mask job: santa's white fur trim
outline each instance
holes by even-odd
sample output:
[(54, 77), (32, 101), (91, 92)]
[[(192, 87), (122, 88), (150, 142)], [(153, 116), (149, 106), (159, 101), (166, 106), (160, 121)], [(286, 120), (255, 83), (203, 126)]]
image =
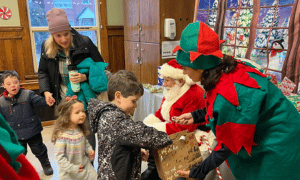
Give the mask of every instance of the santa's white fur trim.
[(173, 104), (184, 94), (189, 90), (190, 86), (191, 85), (185, 84), (181, 87), (180, 92), (177, 97), (172, 99), (173, 100), (167, 100), (167, 99), (163, 102), (161, 110), (161, 114), (164, 120), (169, 121), (170, 121), (170, 110)]
[(154, 123), (158, 123), (162, 121), (153, 114), (149, 114), (143, 121), (144, 124), (148, 126), (153, 126)]
[(196, 84), (191, 80), (193, 79), (190, 79), (188, 75), (183, 74), (183, 70), (181, 69), (175, 68), (171, 66), (166, 63), (162, 65), (160, 70), (159, 71), (160, 74), (164, 77), (169, 77), (175, 79), (182, 79), (189, 85)]
[(170, 77), (174, 79), (185, 79), (184, 77), (186, 76), (183, 74), (183, 70), (181, 69), (175, 68), (171, 66), (166, 63), (162, 65), (160, 70), (160, 74), (163, 76), (168, 77)]
[(165, 132), (166, 134), (166, 124), (168, 123), (164, 122), (158, 122), (160, 123), (155, 123), (154, 122), (153, 127), (159, 131)]

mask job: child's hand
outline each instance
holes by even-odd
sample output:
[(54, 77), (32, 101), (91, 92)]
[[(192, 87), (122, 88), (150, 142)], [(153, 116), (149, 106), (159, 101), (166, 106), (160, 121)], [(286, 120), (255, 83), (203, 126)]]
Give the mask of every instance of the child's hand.
[(141, 149), (142, 157), (142, 161), (147, 161), (147, 160), (149, 156), (149, 152), (147, 150)]
[(84, 167), (85, 166), (80, 165), (79, 168), (78, 172), (82, 172)]
[(93, 161), (95, 156), (95, 152), (92, 150), (90, 150), (88, 154), (88, 155), (91, 160), (92, 161)]
[(55, 100), (52, 95), (53, 94), (47, 91), (45, 92), (44, 93), (45, 99), (47, 104), (49, 105), (47, 106), (51, 106), (54, 105), (55, 101)]
[(182, 177), (189, 178), (190, 171), (186, 171), (178, 170), (177, 173), (178, 174)]

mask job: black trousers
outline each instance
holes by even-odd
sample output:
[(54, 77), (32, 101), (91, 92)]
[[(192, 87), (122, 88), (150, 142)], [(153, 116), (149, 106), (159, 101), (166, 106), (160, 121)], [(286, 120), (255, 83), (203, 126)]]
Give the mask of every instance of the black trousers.
[(92, 148), (95, 152), (96, 142), (96, 140), (95, 135), (97, 134), (92, 132), (91, 124), (88, 117), (88, 112), (86, 112), (86, 122), (88, 129), (88, 130), (90, 133), (86, 138), (92, 147)]
[(49, 161), (47, 152), (47, 148), (43, 142), (42, 136), (41, 133), (38, 134), (28, 139), (24, 140), (19, 140), (20, 144), (25, 148), (24, 154), (26, 157), (27, 151), (27, 144), (28, 144), (32, 152), (39, 160), (42, 165), (42, 166), (50, 164), (49, 163)]

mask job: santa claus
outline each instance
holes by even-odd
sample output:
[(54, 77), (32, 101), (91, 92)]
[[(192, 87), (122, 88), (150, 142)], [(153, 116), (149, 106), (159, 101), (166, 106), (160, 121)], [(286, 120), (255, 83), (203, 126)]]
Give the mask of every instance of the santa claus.
[[(198, 129), (196, 128), (202, 124), (197, 124), (185, 125), (176, 123), (176, 117), (186, 113), (194, 111), (198, 109), (203, 109), (206, 105), (206, 100), (204, 99), (204, 95), (205, 91), (198, 85), (190, 79), (187, 75), (183, 74), (183, 70), (181, 66), (174, 60), (170, 60), (169, 62), (162, 65), (160, 72), (164, 80), (163, 84), (164, 90), (163, 92), (164, 96), (160, 108), (153, 114), (148, 115), (143, 121), (147, 126), (151, 126), (161, 131), (165, 132), (169, 135), (175, 133), (185, 130), (187, 130), (190, 132), (195, 132), (196, 139), (200, 142), (203, 135), (209, 136), (207, 132)], [(142, 180), (151, 179), (156, 179), (156, 169), (154, 161), (150, 155), (148, 162), (148, 168), (142, 175)], [(207, 147), (202, 146), (200, 149), (202, 151), (207, 151)], [(210, 139), (210, 144), (212, 143), (213, 139), (214, 138)]]
[(164, 79), (163, 85), (165, 90), (163, 92), (164, 96), (160, 108), (153, 114), (148, 115), (143, 121), (146, 125), (155, 127), (157, 129), (165, 132), (169, 135), (175, 133), (185, 130), (191, 132), (195, 131), (200, 124), (184, 125), (176, 123), (176, 117), (181, 115), (185, 113), (194, 111), (198, 109), (204, 109), (206, 101), (204, 98), (204, 90), (190, 79), (187, 75), (184, 75), (181, 66), (174, 60), (169, 61), (169, 62), (162, 65), (160, 72)]

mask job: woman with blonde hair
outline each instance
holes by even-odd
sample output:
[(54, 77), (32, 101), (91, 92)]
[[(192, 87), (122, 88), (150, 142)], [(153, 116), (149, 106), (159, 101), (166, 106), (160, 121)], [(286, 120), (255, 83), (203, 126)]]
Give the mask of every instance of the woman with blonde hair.
[[(97, 79), (102, 82), (103, 86), (101, 91), (105, 92), (107, 87), (108, 80), (104, 70), (107, 65), (103, 60), (98, 50), (89, 37), (80, 34), (74, 29), (70, 25), (65, 12), (63, 9), (53, 8), (47, 12), (46, 17), (47, 18), (50, 35), (47, 40), (43, 42), (41, 49), (41, 54), (38, 72), (39, 86), (41, 95), (44, 96), (48, 105), (59, 104), (59, 101), (65, 97), (69, 91), (71, 83), (75, 84), (80, 83), (80, 85), (84, 84), (89, 87), (89, 86), (97, 83), (91, 83), (91, 73), (90, 69), (84, 73), (74, 73), (70, 77), (68, 68), (71, 66), (76, 67), (83, 64), (84, 67), (95, 67), (96, 63), (98, 64), (102, 71), (96, 71)], [(90, 142), (94, 148), (95, 137), (93, 136)], [(92, 89), (90, 92), (98, 94), (103, 93)], [(80, 94), (83, 94), (82, 89)], [(77, 94), (79, 98), (81, 96)]]
[(40, 93), (45, 96), (46, 100), (48, 104), (52, 104), (56, 101), (60, 101), (67, 91), (66, 87), (69, 82), (77, 83), (89, 80), (86, 74), (78, 73), (69, 78), (68, 73), (68, 65), (70, 64), (77, 65), (85, 59), (89, 57), (96, 62), (104, 62), (97, 48), (93, 43), (89, 37), (80, 34), (74, 29), (70, 25), (66, 14), (64, 10), (56, 8), (54, 8), (46, 13), (50, 35), (47, 40), (43, 42), (41, 49), (41, 55), (38, 72), (38, 75), (40, 87)]

